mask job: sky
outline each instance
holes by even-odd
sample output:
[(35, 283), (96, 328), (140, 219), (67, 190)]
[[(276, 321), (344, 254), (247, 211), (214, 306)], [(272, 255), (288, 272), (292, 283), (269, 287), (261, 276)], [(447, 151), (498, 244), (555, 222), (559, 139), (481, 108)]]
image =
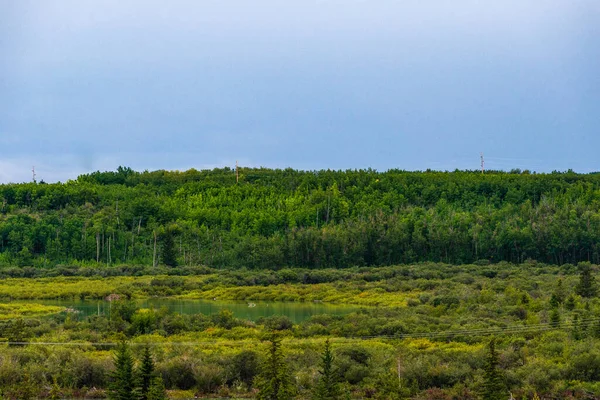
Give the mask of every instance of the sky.
[(480, 168), (480, 152), (488, 169), (527, 169), (540, 172), (571, 169), (582, 172), (600, 171), (600, 2), (596, 0), (509, 0), (499, 1), (451, 0), (253, 0), (0, 0), (0, 183), (31, 181), (33, 165), (39, 181), (65, 181), (95, 170), (115, 170), (119, 165), (141, 170), (233, 167), (238, 159), (241, 166), (308, 169), (452, 170)]

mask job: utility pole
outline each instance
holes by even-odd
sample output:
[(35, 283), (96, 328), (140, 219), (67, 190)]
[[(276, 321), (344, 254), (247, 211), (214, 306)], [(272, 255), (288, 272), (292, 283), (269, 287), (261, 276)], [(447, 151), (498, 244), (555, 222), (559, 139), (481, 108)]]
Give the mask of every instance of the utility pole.
[(239, 183), (239, 167), (237, 159), (236, 162), (236, 184)]
[(483, 175), (485, 170), (484, 166), (485, 164), (484, 161), (484, 157), (483, 153), (480, 153), (481, 163), (481, 170)]
[(34, 167), (33, 165), (32, 170), (33, 183), (37, 183), (36, 180), (35, 165)]

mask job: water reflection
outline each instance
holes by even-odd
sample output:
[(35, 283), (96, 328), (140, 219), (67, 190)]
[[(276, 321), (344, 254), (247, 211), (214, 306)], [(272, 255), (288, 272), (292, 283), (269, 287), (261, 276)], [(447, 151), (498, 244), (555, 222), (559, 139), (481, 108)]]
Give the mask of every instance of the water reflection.
[[(293, 322), (298, 323), (318, 314), (343, 315), (356, 311), (360, 307), (319, 303), (281, 302), (248, 302), (170, 299), (148, 299), (134, 301), (139, 308), (158, 308), (165, 307), (171, 311), (183, 314), (193, 314), (200, 313), (208, 315), (215, 314), (224, 309), (232, 311), (235, 317), (255, 321), (261, 317), (276, 315), (288, 316)], [(101, 315), (109, 315), (111, 310), (111, 302), (90, 300), (79, 301), (61, 300), (39, 300), (34, 303), (49, 305), (56, 305), (65, 307), (75, 310), (80, 316)]]

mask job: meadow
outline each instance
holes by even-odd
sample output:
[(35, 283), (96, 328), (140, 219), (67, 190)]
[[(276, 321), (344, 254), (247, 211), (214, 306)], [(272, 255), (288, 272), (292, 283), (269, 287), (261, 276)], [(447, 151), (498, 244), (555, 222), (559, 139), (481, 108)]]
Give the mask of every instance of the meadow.
[[(30, 386), (30, 396), (86, 398), (106, 396), (111, 377), (115, 344), (126, 339), (138, 361), (144, 344), (150, 344), (159, 373), (171, 398), (245, 398), (257, 396), (256, 379), (267, 353), (269, 334), (276, 332), (281, 336), (283, 350), (297, 399), (312, 398), (320, 376), (322, 354), (326, 338), (331, 340), (336, 379), (345, 397), (390, 399), (482, 399), (488, 343), (493, 336), (497, 341), (499, 367), (507, 398), (510, 392), (517, 398), (600, 398), (600, 302), (596, 296), (594, 277), (598, 266), (589, 264), (553, 266), (531, 261), (517, 265), (508, 263), (457, 265), (430, 263), (384, 267), (334, 269), (228, 270), (204, 268), (200, 271), (173, 268), (160, 275), (127, 276), (119, 267), (100, 276), (65, 276), (46, 270), (39, 272), (53, 277), (7, 278), (0, 281), (0, 296), (3, 300), (0, 334), (6, 344), (0, 345), (0, 388), (6, 398), (23, 398), (22, 388)], [(239, 319), (226, 309), (211, 315), (184, 315), (164, 309), (141, 309), (131, 300), (156, 297), (285, 302), (327, 302), (358, 305), (361, 309), (346, 315), (316, 315), (297, 324), (284, 316), (271, 316), (252, 321)], [(111, 294), (118, 294), (121, 299), (112, 302), (112, 314), (82, 317), (72, 312), (36, 305), (35, 299), (102, 299)], [(581, 289), (586, 270), (592, 292)], [(61, 273), (71, 275), (74, 269), (62, 268)]]

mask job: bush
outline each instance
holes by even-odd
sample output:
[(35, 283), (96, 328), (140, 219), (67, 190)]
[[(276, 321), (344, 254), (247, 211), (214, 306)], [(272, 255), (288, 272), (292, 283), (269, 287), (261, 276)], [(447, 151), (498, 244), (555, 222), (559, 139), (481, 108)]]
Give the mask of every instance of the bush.
[(289, 317), (285, 316), (271, 316), (267, 317), (262, 317), (257, 320), (257, 323), (264, 325), (265, 329), (273, 331), (291, 330), (293, 327), (293, 323)]

